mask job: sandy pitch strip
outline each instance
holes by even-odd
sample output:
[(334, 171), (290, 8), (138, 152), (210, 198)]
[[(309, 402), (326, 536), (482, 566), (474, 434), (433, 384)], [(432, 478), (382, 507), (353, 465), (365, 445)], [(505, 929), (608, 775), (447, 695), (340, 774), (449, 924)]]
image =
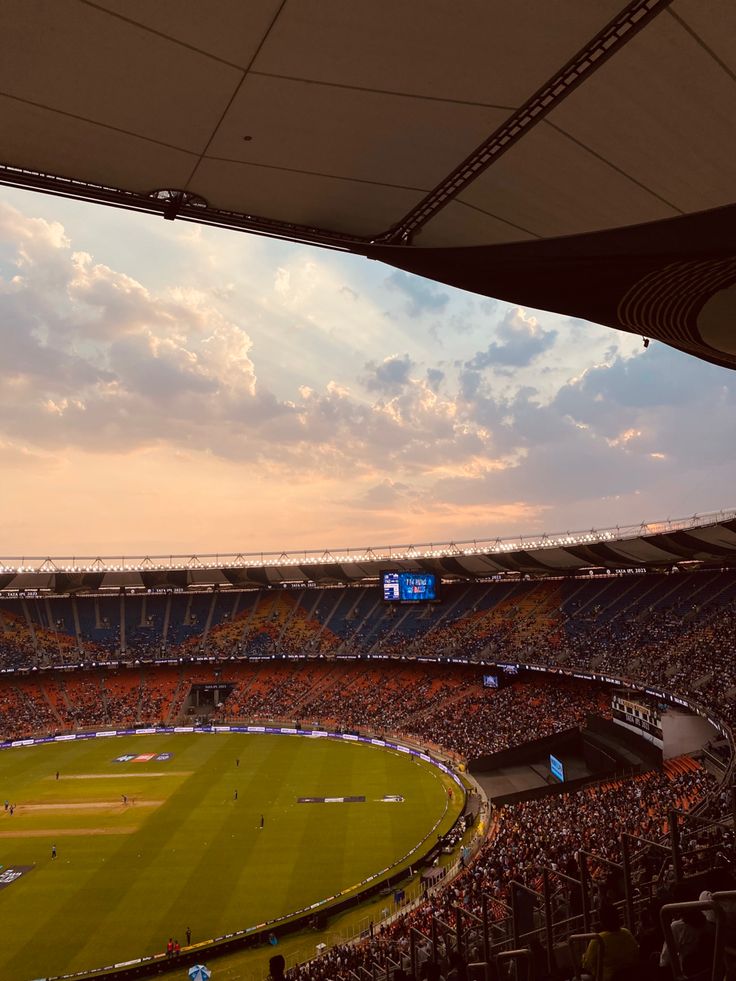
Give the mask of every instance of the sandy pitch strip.
[[(60, 775), (59, 780), (111, 779), (135, 779), (141, 777), (151, 778), (173, 776), (190, 776), (193, 771), (179, 771), (145, 772), (128, 771), (119, 773), (89, 774), (76, 774)], [(56, 779), (53, 775), (45, 778), (48, 780), (54, 780)]]
[(42, 811), (73, 812), (88, 810), (117, 810), (122, 811), (134, 807), (157, 807), (163, 804), (165, 800), (129, 799), (125, 805), (120, 799), (110, 801), (79, 802), (22, 804), (16, 806), (16, 812), (21, 813)]
[(67, 828), (59, 829), (19, 829), (15, 831), (0, 832), (0, 839), (21, 838), (52, 838), (74, 836), (130, 835), (138, 831), (140, 826), (122, 826), (117, 828), (103, 827), (97, 827), (78, 829)]

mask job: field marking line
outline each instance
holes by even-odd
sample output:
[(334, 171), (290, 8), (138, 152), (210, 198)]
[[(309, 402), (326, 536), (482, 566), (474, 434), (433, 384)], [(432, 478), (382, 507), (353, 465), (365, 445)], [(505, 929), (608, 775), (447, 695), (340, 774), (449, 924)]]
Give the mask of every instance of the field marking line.
[[(63, 780), (109, 779), (134, 779), (142, 777), (148, 778), (182, 776), (190, 776), (195, 771), (185, 771), (141, 772), (126, 770), (128, 771), (118, 773), (86, 774), (61, 774), (58, 779)], [(50, 780), (57, 780), (53, 774), (43, 779)]]
[(139, 826), (122, 826), (117, 828), (105, 827), (97, 827), (76, 829), (72, 828), (52, 829), (19, 829), (15, 831), (6, 831), (0, 832), (0, 839), (41, 838), (50, 838), (74, 836), (92, 836), (125, 835), (133, 834), (139, 830)]

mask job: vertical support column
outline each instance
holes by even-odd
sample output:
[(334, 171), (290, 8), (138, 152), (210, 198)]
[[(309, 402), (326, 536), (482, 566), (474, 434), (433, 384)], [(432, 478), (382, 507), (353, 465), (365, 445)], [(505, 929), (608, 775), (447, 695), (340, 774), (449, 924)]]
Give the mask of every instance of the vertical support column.
[(29, 611), (27, 603), (25, 599), (21, 599), (21, 605), (31, 637), (35, 653), (38, 655), (39, 651), (39, 647), (37, 635), (34, 626), (32, 618)]
[(672, 854), (674, 875), (676, 884), (681, 883), (683, 877), (682, 872), (682, 862), (680, 846), (680, 835), (678, 821), (678, 816), (675, 810), (669, 811), (669, 829)]
[(585, 933), (590, 932), (591, 926), (591, 920), (589, 904), (589, 875), (586, 855), (581, 852), (578, 857), (580, 874), (581, 900), (583, 921), (583, 928)]
[(161, 645), (162, 649), (165, 649), (167, 645), (167, 638), (170, 620), (172, 600), (171, 594), (167, 594), (166, 600), (163, 625), (162, 630)]
[(119, 613), (120, 621), (119, 644), (119, 652), (122, 657), (126, 651), (126, 619), (125, 588), (122, 586), (120, 596), (120, 609)]
[(520, 941), (518, 917), (517, 898), (517, 892), (515, 883), (511, 882), (510, 887), (512, 930), (513, 943), (514, 949), (520, 948)]
[(631, 868), (629, 844), (626, 833), (622, 833), (620, 839), (621, 843), (624, 884), (625, 912), (626, 925), (630, 932), (634, 933), (633, 884), (631, 880)]
[(216, 605), (219, 594), (217, 584), (213, 589), (212, 599), (210, 604), (204, 629), (200, 641), (200, 650), (202, 654), (206, 653), (210, 629), (213, 619)]
[(552, 974), (555, 970), (554, 944), (551, 901), (549, 877), (548, 869), (543, 868), (543, 892), (544, 908), (545, 930), (547, 953), (547, 965), (549, 973)]
[(491, 953), (489, 916), (487, 895), (482, 895), (482, 911), (483, 933), (483, 954), (485, 963), (490, 966), (490, 959)]
[(78, 650), (81, 661), (84, 657), (84, 650), (81, 633), (81, 629), (77, 604), (75, 595), (71, 594), (71, 604), (76, 638)]

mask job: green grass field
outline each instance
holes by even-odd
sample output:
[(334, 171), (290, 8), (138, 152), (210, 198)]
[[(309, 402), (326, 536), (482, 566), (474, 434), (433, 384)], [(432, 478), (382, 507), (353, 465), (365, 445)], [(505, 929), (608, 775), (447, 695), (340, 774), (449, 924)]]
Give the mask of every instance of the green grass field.
[[(273, 735), (181, 734), (100, 739), (9, 750), (0, 754), (0, 866), (33, 865), (33, 870), (0, 891), (0, 977), (19, 981), (99, 966), (163, 950), (169, 935), (186, 944), (185, 927), (191, 926), (193, 943), (286, 914), (352, 886), (404, 856), (440, 823), (443, 831), (452, 823), (461, 804), (457, 793), (449, 808), (446, 784), (439, 771), (399, 753), (360, 744)], [(365, 796), (365, 803), (298, 804), (297, 797)], [(169, 761), (113, 763), (118, 755), (173, 753)], [(384, 795), (402, 795), (403, 803), (381, 802)], [(1, 805), (5, 799), (17, 805), (13, 817)]]

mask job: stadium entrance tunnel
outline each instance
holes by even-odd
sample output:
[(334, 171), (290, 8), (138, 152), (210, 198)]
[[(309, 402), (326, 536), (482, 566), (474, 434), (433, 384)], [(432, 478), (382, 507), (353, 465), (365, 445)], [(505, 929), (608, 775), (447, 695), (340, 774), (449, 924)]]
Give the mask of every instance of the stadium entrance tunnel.
[(201, 719), (205, 719), (220, 708), (236, 686), (233, 682), (215, 682), (202, 684), (196, 683), (191, 686), (189, 694), (185, 700), (183, 708), (186, 713)]

